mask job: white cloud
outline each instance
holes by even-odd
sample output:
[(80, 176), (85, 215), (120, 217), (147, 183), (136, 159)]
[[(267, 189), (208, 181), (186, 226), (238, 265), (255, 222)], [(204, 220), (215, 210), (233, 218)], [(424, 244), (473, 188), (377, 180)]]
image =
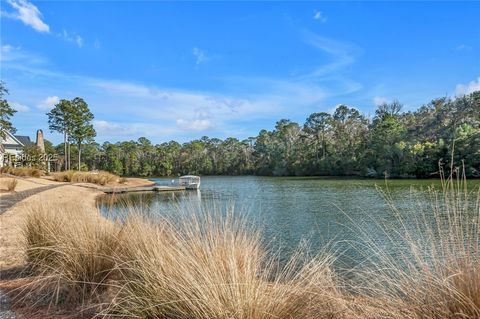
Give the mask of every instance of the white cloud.
[(64, 29), (59, 35), (60, 37), (69, 42), (74, 43), (80, 48), (83, 46), (83, 38), (75, 33), (70, 33)]
[(55, 104), (59, 103), (60, 100), (58, 96), (49, 96), (43, 100), (38, 104), (38, 108), (42, 109), (43, 110), (50, 110)]
[(19, 48), (12, 47), (14, 46), (7, 44), (1, 46), (2, 56), (4, 56), (4, 54), (7, 54)]
[(111, 122), (103, 120), (95, 120), (93, 123), (96, 130), (100, 132), (105, 133), (121, 136), (125, 136), (132, 135), (138, 133), (137, 130), (130, 126), (118, 123)]
[(379, 106), (390, 102), (389, 101), (386, 97), (379, 96), (375, 96), (373, 99), (374, 104), (375, 106)]
[[(121, 97), (125, 104), (130, 103), (135, 103), (135, 110), (150, 120), (158, 120), (176, 124), (177, 128), (196, 130), (217, 129), (222, 128), (225, 124), (237, 119), (250, 119), (270, 117), (274, 114), (292, 114), (296, 112), (302, 112), (301, 108), (317, 106), (325, 98), (326, 94), (322, 88), (316, 85), (299, 81), (292, 82), (267, 79), (236, 78), (224, 80), (233, 82), (237, 88), (243, 86), (248, 93), (242, 93), (238, 95), (189, 91), (167, 88), (158, 88), (126, 82), (90, 79), (89, 84), (102, 90), (102, 94), (117, 98)], [(292, 108), (291, 105), (298, 105), (298, 108)], [(126, 105), (125, 111), (129, 112)], [(253, 90), (255, 86), (257, 91)]]
[(14, 109), (19, 112), (28, 112), (30, 110), (29, 107), (23, 104), (16, 102), (9, 102), (10, 106)]
[(7, 2), (17, 11), (9, 13), (7, 12), (2, 12), (2, 15), (6, 17), (11, 18), (22, 21), (25, 24), (40, 32), (44, 32), (48, 33), (50, 30), (49, 26), (44, 22), (42, 20), (42, 15), (36, 6), (26, 0), (7, 0)]
[(214, 57), (207, 56), (205, 52), (203, 50), (196, 47), (194, 47), (192, 52), (196, 59), (196, 65), (200, 65), (200, 64), (208, 62), (212, 60), (213, 58)]
[(127, 137), (132, 138), (143, 136), (145, 136), (149, 138), (157, 136), (163, 136), (174, 133), (174, 131), (168, 128), (163, 127), (159, 125), (147, 123), (122, 123), (114, 122), (103, 120), (94, 120), (93, 123), (94, 127), (100, 137), (101, 135), (103, 139), (112, 137), (115, 138), (121, 137), (123, 138)]
[(75, 37), (75, 41), (78, 46), (81, 47), (83, 46), (83, 39), (79, 36), (78, 35)]
[(207, 119), (185, 119), (181, 118), (176, 121), (178, 127), (182, 129), (196, 131), (204, 131), (213, 127), (212, 123)]
[(316, 20), (320, 21), (320, 22), (324, 23), (328, 20), (327, 19), (323, 12), (319, 11), (316, 11), (314, 14), (313, 19)]
[[(2, 67), (7, 65), (11, 68), (19, 70), (32, 70), (41, 65), (44, 66), (48, 64), (46, 59), (40, 55), (32, 54), (21, 49), (21, 47), (17, 47), (7, 44), (1, 46), (0, 51), (0, 62), (2, 62)], [(43, 70), (44, 73), (48, 71)]]
[(476, 91), (480, 91), (480, 76), (475, 82), (475, 80), (470, 82), (467, 84), (458, 84), (456, 87), (456, 95), (466, 95), (472, 93)]
[[(325, 109), (323, 102), (326, 97), (337, 92), (344, 94), (351, 89), (357, 90), (355, 83), (344, 86), (346, 80), (331, 79), (336, 76), (330, 74), (325, 78), (305, 76), (291, 76), (287, 78), (225, 77), (220, 79), (235, 90), (229, 91), (201, 91), (159, 87), (137, 83), (95, 78), (52, 71), (51, 62), (32, 64), (26, 57), (33, 54), (7, 46), (4, 51), (10, 51), (10, 55), (4, 65), (12, 78), (20, 80), (35, 75), (35, 85), (23, 91), (17, 91), (13, 99), (21, 99), (27, 92), (31, 100), (22, 100), (43, 110), (47, 110), (60, 99), (51, 93), (52, 87), (66, 96), (76, 95), (85, 96), (92, 111), (99, 119), (95, 123), (99, 141), (109, 140), (113, 141), (144, 136), (154, 139), (169, 139), (188, 140), (199, 137), (200, 132), (208, 130), (209, 135), (223, 137), (235, 134), (241, 139), (252, 134), (250, 125), (247, 130), (242, 123), (246, 121), (271, 120), (283, 117), (297, 119), (320, 109)], [(333, 92), (321, 83), (335, 81), (339, 82)], [(75, 87), (75, 93), (68, 91)], [(45, 98), (47, 91), (51, 96)], [(110, 122), (113, 118), (119, 122)], [(25, 58), (17, 58), (24, 54)]]
[(357, 56), (362, 50), (354, 45), (314, 34), (307, 31), (303, 33), (303, 38), (306, 43), (330, 55), (333, 59), (333, 61), (317, 68), (307, 76), (312, 77), (321, 77), (332, 74), (334, 72), (354, 63)]

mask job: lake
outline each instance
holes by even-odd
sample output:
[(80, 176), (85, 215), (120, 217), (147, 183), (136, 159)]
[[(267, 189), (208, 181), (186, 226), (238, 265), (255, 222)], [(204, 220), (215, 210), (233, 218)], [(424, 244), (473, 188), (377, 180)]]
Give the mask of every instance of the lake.
[[(308, 240), (308, 251), (312, 253), (320, 252), (327, 247), (339, 256), (337, 265), (348, 268), (356, 267), (361, 261), (358, 251), (351, 248), (351, 243), (359, 243), (367, 237), (378, 245), (394, 254), (399, 253), (403, 244), (395, 242), (394, 231), (403, 226), (414, 230), (416, 226), (415, 221), (418, 216), (431, 216), (432, 212), (430, 205), (428, 187), (441, 188), (440, 182), (435, 180), (375, 180), (307, 177), (260, 177), (252, 176), (230, 177), (208, 176), (202, 178), (201, 190), (195, 191), (115, 195), (116, 200), (112, 207), (106, 204), (101, 205), (102, 211), (107, 214), (115, 214), (125, 200), (145, 207), (155, 214), (175, 214), (179, 207), (200, 205), (225, 207), (233, 203), (237, 214), (247, 214), (247, 218), (254, 224), (260, 227), (266, 244), (275, 251), (279, 251), (283, 259), (287, 259), (303, 240)], [(160, 185), (169, 185), (172, 178), (151, 178)], [(386, 192), (397, 211), (392, 210), (381, 191)], [(470, 190), (479, 186), (480, 180), (469, 181)], [(407, 220), (401, 225), (398, 214)]]

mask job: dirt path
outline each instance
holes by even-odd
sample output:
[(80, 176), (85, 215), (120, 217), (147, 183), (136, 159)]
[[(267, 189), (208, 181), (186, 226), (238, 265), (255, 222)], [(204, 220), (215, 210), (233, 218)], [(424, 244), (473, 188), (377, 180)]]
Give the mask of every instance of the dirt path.
[(23, 191), (10, 194), (3, 195), (0, 199), (0, 215), (2, 214), (21, 201), (31, 196), (47, 190), (62, 186), (62, 184), (50, 185), (38, 187)]

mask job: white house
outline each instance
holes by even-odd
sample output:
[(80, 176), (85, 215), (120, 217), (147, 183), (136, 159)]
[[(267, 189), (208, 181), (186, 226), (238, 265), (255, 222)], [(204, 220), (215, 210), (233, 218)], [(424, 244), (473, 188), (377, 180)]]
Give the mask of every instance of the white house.
[(22, 153), (23, 147), (32, 144), (31, 139), (27, 136), (14, 135), (7, 131), (4, 131), (6, 137), (0, 137), (0, 167), (3, 166), (7, 159), (7, 155), (12, 155), (17, 156)]

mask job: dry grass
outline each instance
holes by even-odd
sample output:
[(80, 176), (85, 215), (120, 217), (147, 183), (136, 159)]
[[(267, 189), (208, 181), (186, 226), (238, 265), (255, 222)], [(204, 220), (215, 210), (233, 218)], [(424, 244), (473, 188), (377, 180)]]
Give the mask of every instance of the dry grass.
[[(397, 247), (401, 254), (395, 255), (383, 248), (382, 243), (373, 242), (364, 231), (366, 252), (367, 268), (356, 272), (362, 284), (357, 286), (358, 293), (385, 300), (392, 306), (396, 305), (401, 311), (401, 318), (480, 318), (480, 190), (468, 191), (465, 180), (443, 179), (441, 190), (429, 189), (428, 206), (417, 205), (417, 209), (407, 218), (404, 212), (392, 204), (392, 200), (387, 193), (385, 197), (396, 217), (400, 227), (396, 229), (383, 225), (380, 226), (388, 237), (392, 247)], [(420, 202), (425, 202), (425, 198), (414, 197)]]
[(348, 303), (340, 292), (335, 274), (330, 270), (332, 259), (326, 256), (306, 261), (300, 254), (294, 257), (289, 264), (279, 270), (277, 258), (267, 255), (261, 246), (258, 232), (251, 231), (244, 221), (216, 214), (212, 216), (203, 212), (179, 219), (155, 221), (133, 213), (122, 224), (99, 222), (88, 217), (96, 212), (80, 211), (74, 207), (60, 209), (43, 204), (34, 208), (27, 219), (24, 228), (27, 259), (31, 269), (39, 276), (33, 285), (35, 291), (41, 291), (54, 302), (83, 303), (93, 300), (106, 300), (106, 295), (113, 296), (101, 312), (106, 316), (157, 318), (317, 318), (319, 313), (323, 318), (348, 318)]
[(18, 184), (18, 180), (14, 178), (9, 178), (11, 179), (6, 179), (2, 181), (3, 186), (4, 185), (8, 192), (14, 192)]
[(84, 183), (91, 183), (101, 185), (106, 185), (106, 184), (118, 181), (119, 177), (113, 174), (106, 172), (89, 172), (75, 171), (69, 170), (71, 171), (57, 172), (52, 175), (54, 180), (61, 182)]
[(250, 229), (244, 221), (206, 212), (197, 213), (173, 222), (165, 221), (157, 223), (137, 217), (127, 219), (123, 234), (126, 238), (116, 256), (120, 277), (121, 289), (106, 312), (112, 316), (124, 316), (130, 318), (298, 318), (348, 318), (348, 303), (340, 292), (335, 274), (330, 270), (332, 259), (326, 255), (307, 261), (300, 254), (293, 257), (288, 265), (279, 269), (277, 259), (267, 254), (260, 243), (259, 233)]
[(20, 167), (16, 168), (8, 166), (5, 166), (0, 168), (0, 173), (4, 174), (8, 174), (23, 177), (34, 177), (38, 178), (44, 175), (44, 172), (40, 169), (32, 167)]
[(402, 254), (394, 256), (379, 243), (373, 241), (365, 229), (357, 231), (366, 235), (361, 249), (366, 255), (368, 268), (354, 270), (352, 280), (341, 279), (332, 268), (334, 257), (329, 253), (308, 258), (301, 247), (285, 266), (261, 244), (260, 232), (230, 211), (226, 213), (197, 209), (170, 218), (152, 219), (130, 210), (129, 215), (120, 222), (105, 223), (91, 218), (96, 212), (81, 210), (73, 206), (60, 208), (45, 204), (32, 211), (25, 225), (26, 251), (30, 266), (41, 276), (36, 285), (49, 292), (55, 301), (68, 300), (84, 301), (93, 299), (102, 303), (98, 314), (107, 317), (134, 318), (237, 318), (242, 319), (277, 318), (480, 318), (479, 222), (480, 218), (479, 191), (468, 192), (463, 181), (445, 181), (443, 190), (431, 190), (430, 207), (423, 207), (414, 220), (408, 220), (396, 207), (392, 206), (401, 226), (393, 229), (380, 225), (393, 243), (401, 249)]
[[(118, 245), (115, 225), (96, 216), (95, 212), (86, 211), (75, 206), (58, 208), (47, 204), (39, 204), (29, 212), (23, 228), (26, 248), (25, 253), (29, 268), (38, 276), (34, 284), (34, 290), (43, 292), (55, 303), (66, 301), (70, 303), (77, 302), (83, 302), (99, 296), (103, 292), (115, 266), (113, 252)], [(76, 220), (71, 220), (74, 215)]]

